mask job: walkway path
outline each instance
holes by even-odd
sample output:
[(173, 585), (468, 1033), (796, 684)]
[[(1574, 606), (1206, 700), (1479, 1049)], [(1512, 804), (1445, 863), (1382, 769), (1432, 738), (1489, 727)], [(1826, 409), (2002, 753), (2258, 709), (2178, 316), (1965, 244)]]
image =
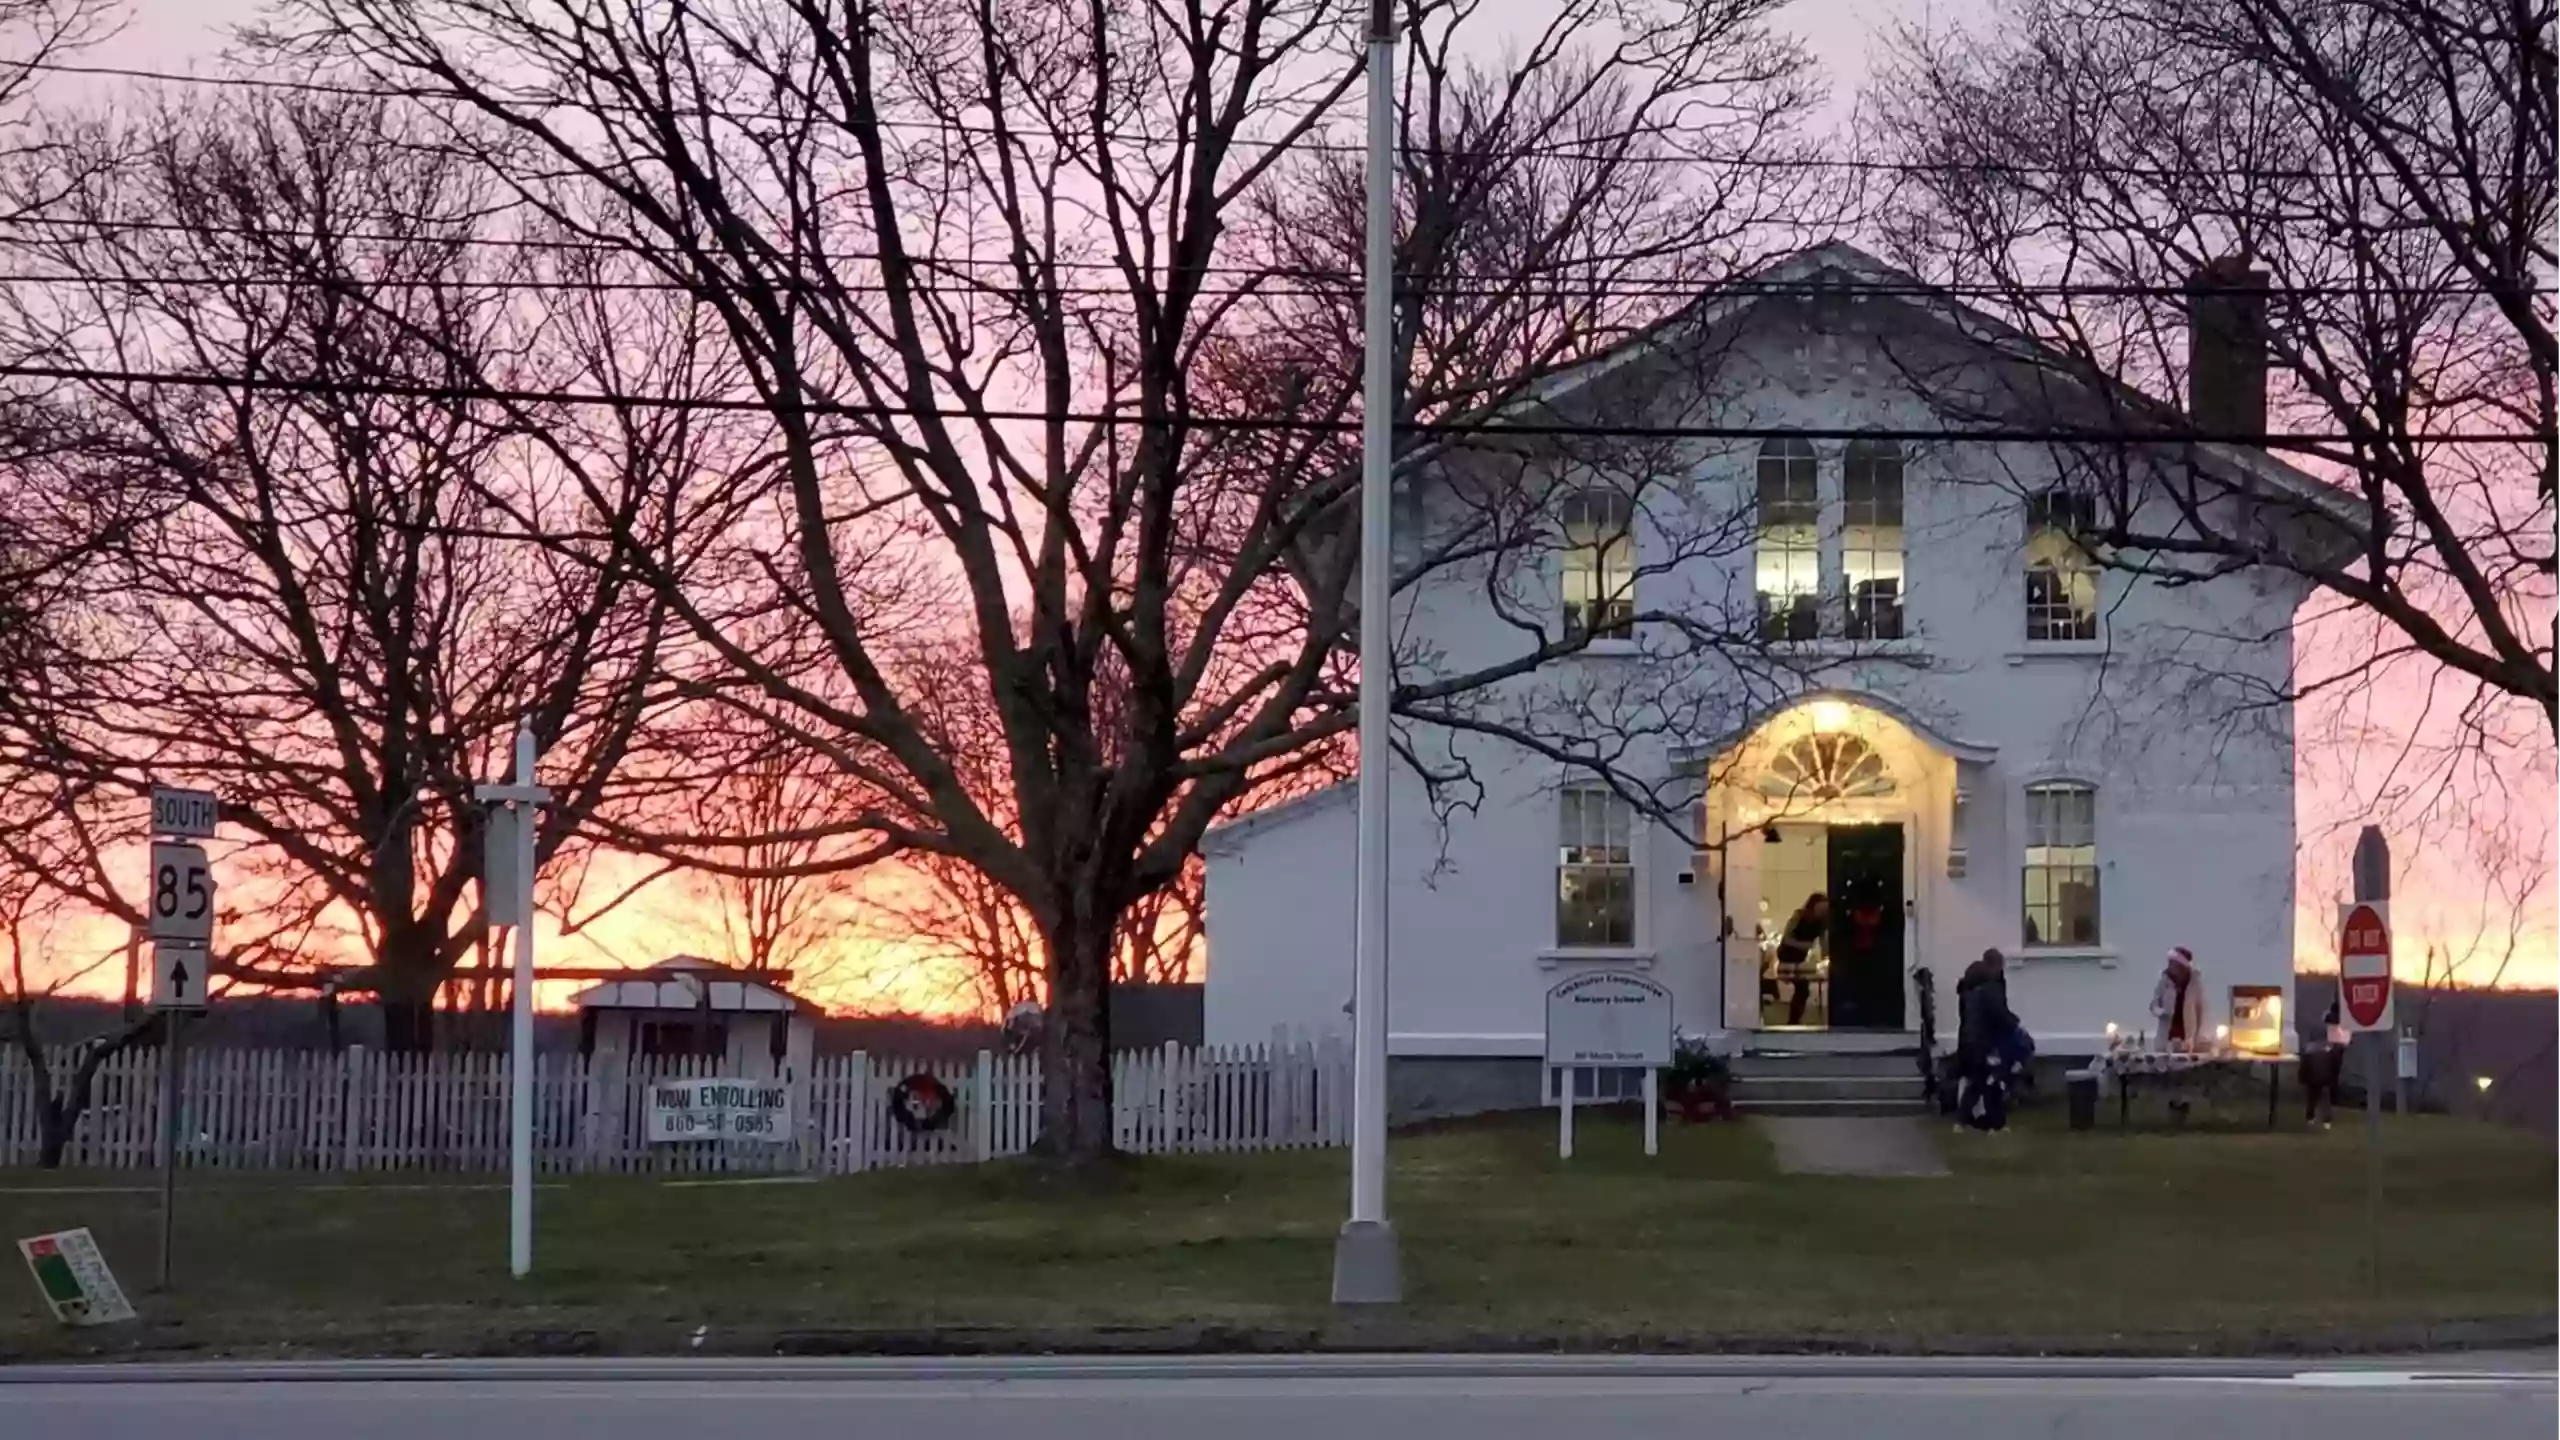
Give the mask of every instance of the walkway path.
[(1781, 1171), (1792, 1174), (1904, 1177), (1938, 1177), (1949, 1173), (1932, 1129), (1916, 1116), (1753, 1116), (1753, 1120), (1771, 1139)]

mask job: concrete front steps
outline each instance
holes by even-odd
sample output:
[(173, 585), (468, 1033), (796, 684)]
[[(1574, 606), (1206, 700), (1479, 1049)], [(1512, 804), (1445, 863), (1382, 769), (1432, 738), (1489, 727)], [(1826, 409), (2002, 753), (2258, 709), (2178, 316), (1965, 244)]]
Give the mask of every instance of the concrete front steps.
[(1777, 1115), (1918, 1115), (1927, 1112), (1920, 1085), (1916, 1048), (1900, 1053), (1808, 1053), (1765, 1046), (1736, 1055), (1733, 1062), (1733, 1096), (1737, 1112)]

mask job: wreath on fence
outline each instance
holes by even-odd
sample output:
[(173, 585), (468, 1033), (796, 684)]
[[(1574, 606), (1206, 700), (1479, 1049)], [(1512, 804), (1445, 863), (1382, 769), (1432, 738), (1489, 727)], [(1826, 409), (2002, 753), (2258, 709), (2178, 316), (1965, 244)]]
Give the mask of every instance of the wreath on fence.
[(955, 1116), (957, 1097), (951, 1087), (929, 1073), (918, 1072), (901, 1079), (889, 1091), (889, 1107), (892, 1120), (909, 1133), (933, 1132), (945, 1128)]

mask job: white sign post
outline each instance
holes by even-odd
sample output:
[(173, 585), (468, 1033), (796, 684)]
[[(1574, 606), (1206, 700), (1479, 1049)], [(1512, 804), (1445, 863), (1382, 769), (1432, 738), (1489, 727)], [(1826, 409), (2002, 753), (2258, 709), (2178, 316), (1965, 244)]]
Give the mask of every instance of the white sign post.
[(645, 1137), (650, 1144), (713, 1141), (776, 1144), (791, 1135), (790, 1085), (782, 1081), (720, 1078), (654, 1082), (650, 1088)]
[(217, 894), (206, 851), (193, 841), (213, 837), (218, 824), (219, 798), (216, 792), (154, 785), (151, 794), (151, 839), (144, 906), (153, 953), (151, 1008), (162, 1013), (162, 1041), (160, 1057), (161, 1205), (156, 1280), (162, 1291), (170, 1287), (173, 1277), (175, 1172), (179, 1130), (180, 1070), (185, 1016), (207, 1009)]
[[(2361, 829), (2352, 857), (2353, 904), (2341, 907), (2339, 1005), (2341, 1016), (2351, 1031), (2388, 1031), (2394, 1018), (2389, 911), (2391, 871), (2388, 841), (2378, 826), (2368, 825)], [(2382, 1167), (2380, 1129), (2380, 1103), (2385, 1062), (2380, 1043), (2369, 1045), (2366, 1085), (2368, 1260), (2369, 1283), (2378, 1295), (2381, 1287), (2380, 1253)]]
[(1559, 1157), (1572, 1158), (1576, 1070), (1581, 1067), (1642, 1068), (1646, 1155), (1658, 1154), (1658, 1071), (1672, 1062), (1674, 1027), (1673, 1000), (1668, 989), (1638, 974), (1601, 970), (1572, 977), (1552, 987), (1547, 995), (1545, 1064), (1556, 1077), (1559, 1090)]
[(536, 782), (536, 746), (529, 726), (519, 726), (514, 745), (514, 783), (476, 786), (474, 798), (489, 807), (481, 885), (485, 924), (510, 928), (513, 967), (510, 1084), (511, 1114), (510, 1269), (517, 1279), (529, 1275), (532, 1259), (533, 1004), (535, 986), (533, 904), (538, 814), (551, 795)]

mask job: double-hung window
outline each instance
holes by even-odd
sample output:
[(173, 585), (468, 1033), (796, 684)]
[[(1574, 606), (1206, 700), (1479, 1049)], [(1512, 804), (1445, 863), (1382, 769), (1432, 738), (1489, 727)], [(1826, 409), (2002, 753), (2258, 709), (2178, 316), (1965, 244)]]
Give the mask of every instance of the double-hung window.
[(1635, 566), (1632, 502), (1624, 492), (1602, 486), (1579, 490), (1564, 498), (1560, 519), (1564, 542), (1561, 581), (1564, 618), (1567, 640), (1632, 640)]
[(2087, 947), (2101, 944), (2096, 789), (2084, 784), (2055, 781), (2026, 788), (2027, 838), (2023, 869), (2023, 940), (2026, 948)]
[(1847, 603), (1846, 636), (1851, 639), (1875, 640), (1898, 639), (1904, 634), (1902, 593), (1904, 573), (1903, 458), (1900, 448), (1889, 442), (1856, 440), (1845, 448), (1842, 478), (1842, 564)]
[(1818, 634), (1821, 567), (1817, 454), (1808, 441), (1780, 437), (1762, 445), (1757, 462), (1755, 571), (1758, 615), (1762, 639), (1795, 641), (1815, 639)]
[(1565, 949), (1624, 949), (1635, 945), (1635, 807), (1605, 784), (1577, 783), (1567, 785), (1560, 791), (1556, 945)]
[(2026, 639), (2030, 642), (2092, 641), (2098, 637), (2098, 567), (2084, 540), (2096, 530), (2094, 501), (2088, 496), (2050, 489), (2028, 497), (2025, 560)]

